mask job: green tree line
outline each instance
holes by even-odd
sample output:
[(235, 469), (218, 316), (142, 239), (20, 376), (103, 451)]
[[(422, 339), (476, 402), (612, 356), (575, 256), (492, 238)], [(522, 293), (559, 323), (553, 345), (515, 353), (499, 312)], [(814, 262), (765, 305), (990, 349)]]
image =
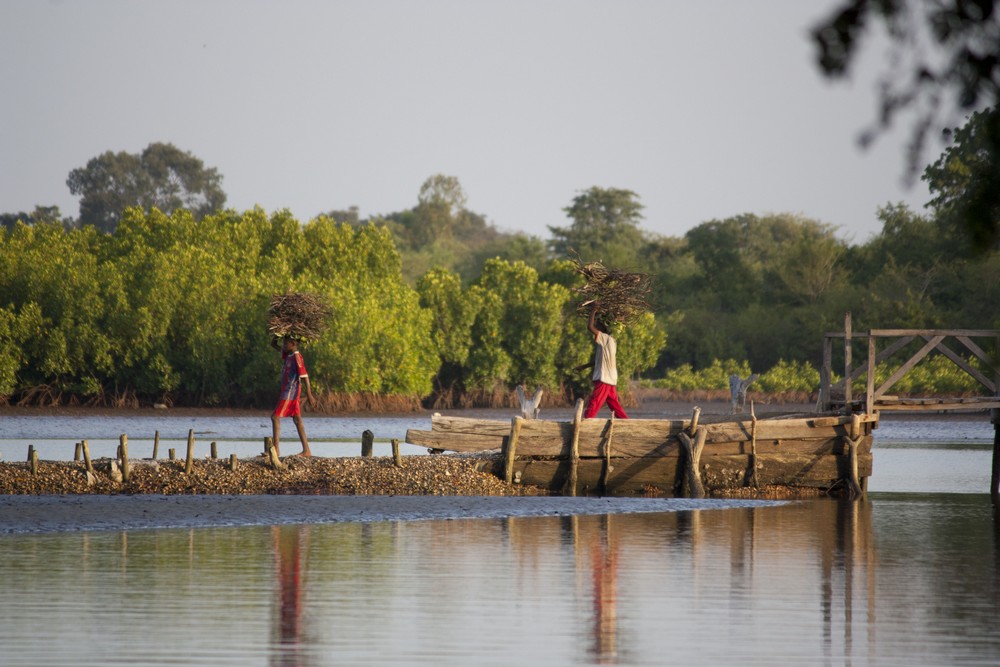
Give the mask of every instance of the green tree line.
[[(311, 378), (320, 392), (428, 397), (434, 393), (491, 395), (521, 383), (571, 391), (585, 386), (585, 379), (567, 370), (587, 360), (591, 352), (583, 320), (571, 309), (572, 270), (556, 262), (547, 278), (522, 262), (490, 259), (476, 282), (464, 287), (456, 274), (440, 268), (423, 275), (415, 289), (405, 282), (399, 253), (388, 229), (372, 224), (356, 227), (321, 216), (302, 226), (286, 212), (224, 212), (197, 219), (182, 208), (168, 216), (156, 209), (129, 208), (110, 235), (89, 226), (68, 229), (59, 223), (17, 224), (0, 235), (0, 395), (28, 400), (115, 403), (123, 398), (203, 405), (265, 405), (275, 397), (278, 363), (266, 333), (266, 311), (271, 294), (288, 290), (318, 293), (330, 300), (334, 313), (327, 334), (305, 347)], [(664, 339), (652, 315), (622, 335), (631, 350), (622, 357), (622, 368), (634, 371), (654, 365)]]

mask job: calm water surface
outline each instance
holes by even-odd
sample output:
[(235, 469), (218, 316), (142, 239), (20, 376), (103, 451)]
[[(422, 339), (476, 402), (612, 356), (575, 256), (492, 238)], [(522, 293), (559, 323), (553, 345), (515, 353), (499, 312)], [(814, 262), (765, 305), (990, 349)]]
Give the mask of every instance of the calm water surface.
[(603, 499), (585, 499), (562, 515), (278, 525), (3, 535), (0, 544), (0, 665), (513, 665), (621, 664), (626, 665), (1000, 665), (1000, 525), (988, 498), (991, 425), (941, 428), (958, 434), (952, 444), (933, 436), (921, 443), (919, 426), (895, 439), (887, 421), (878, 430), (869, 502), (713, 503), (697, 510), (682, 502), (653, 513), (615, 513)]

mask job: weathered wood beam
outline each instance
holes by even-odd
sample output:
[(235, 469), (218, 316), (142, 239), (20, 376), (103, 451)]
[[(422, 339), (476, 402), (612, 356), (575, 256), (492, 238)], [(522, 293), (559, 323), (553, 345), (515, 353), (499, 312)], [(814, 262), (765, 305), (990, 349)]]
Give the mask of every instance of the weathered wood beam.
[(933, 337), (916, 353), (907, 361), (903, 364), (877, 389), (873, 395), (876, 399), (886, 393), (895, 383), (909, 372), (915, 365), (929, 354), (945, 337), (941, 335)]

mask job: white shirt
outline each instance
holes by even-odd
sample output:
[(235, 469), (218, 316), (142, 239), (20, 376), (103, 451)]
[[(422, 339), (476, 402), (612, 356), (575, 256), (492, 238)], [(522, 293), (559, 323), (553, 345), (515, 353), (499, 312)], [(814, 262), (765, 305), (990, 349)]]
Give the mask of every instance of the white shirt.
[(598, 348), (595, 352), (595, 361), (592, 379), (610, 385), (616, 385), (617, 381), (616, 354), (616, 342), (614, 338), (608, 334), (601, 332), (597, 332), (595, 339), (595, 343)]

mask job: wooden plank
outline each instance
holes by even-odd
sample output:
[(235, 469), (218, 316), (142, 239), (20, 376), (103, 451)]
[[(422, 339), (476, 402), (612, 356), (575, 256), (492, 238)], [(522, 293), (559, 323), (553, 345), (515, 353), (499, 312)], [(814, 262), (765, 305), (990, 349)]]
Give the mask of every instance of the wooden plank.
[(949, 329), (872, 329), (869, 334), (882, 337), (919, 336), (946, 336), (957, 337), (961, 336), (968, 337), (992, 337), (998, 335), (998, 330)]
[(508, 434), (502, 437), (469, 434), (445, 433), (434, 431), (424, 431), (410, 428), (406, 433), (405, 442), (415, 445), (457, 452), (474, 452), (503, 449), (510, 431), (508, 425)]
[[(849, 458), (845, 455), (823, 455), (811, 457), (771, 455), (760, 455), (758, 462), (762, 465), (757, 473), (760, 485), (781, 485), (811, 488), (829, 488), (848, 474)], [(678, 475), (684, 474), (684, 470), (678, 467), (678, 460), (673, 458), (617, 460), (613, 469), (607, 476), (607, 495), (621, 496), (640, 495), (656, 490), (659, 495), (671, 495)], [(701, 473), (707, 491), (745, 487), (749, 455), (702, 459)], [(568, 469), (568, 461), (517, 460), (514, 464), (515, 471), (520, 473), (521, 483), (558, 491), (562, 488)], [(598, 491), (604, 466), (601, 459), (581, 459), (578, 469), (580, 495), (594, 494)], [(872, 453), (865, 454), (858, 452), (858, 473), (860, 477), (870, 476), (872, 471)], [(491, 472), (502, 475), (502, 464), (497, 462)]]
[(450, 433), (468, 433), (480, 435), (487, 435), (505, 437), (509, 435), (510, 427), (510, 421), (501, 420), (444, 416), (436, 414), (432, 417), (432, 430)]
[(960, 402), (955, 399), (932, 399), (937, 402), (915, 402), (915, 399), (902, 399), (884, 402), (876, 401), (876, 408), (882, 411), (937, 411), (993, 409), (1000, 408), (1000, 398), (992, 397), (977, 401), (972, 401), (965, 399)]

